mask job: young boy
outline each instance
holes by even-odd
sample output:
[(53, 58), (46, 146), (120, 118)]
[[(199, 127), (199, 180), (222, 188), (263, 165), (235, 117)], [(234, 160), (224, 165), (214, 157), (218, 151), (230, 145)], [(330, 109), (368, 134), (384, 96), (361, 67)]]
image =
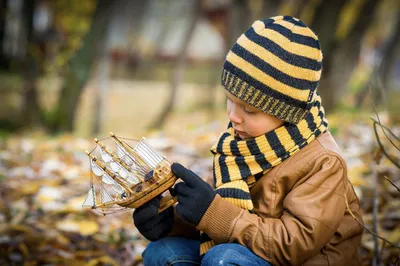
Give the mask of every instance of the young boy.
[(346, 164), (334, 140), (328, 130), (320, 97), (316, 91), (322, 68), (322, 54), (317, 36), (300, 20), (285, 15), (257, 21), (241, 36), (228, 54), (222, 70), (222, 85), (226, 89), (229, 126), (211, 150), (214, 155), (214, 165), (213, 169), (215, 190), (192, 172), (179, 164), (172, 164), (172, 170), (183, 182), (176, 184), (175, 190), (178, 196), (178, 204), (161, 213), (157, 212), (160, 199), (155, 199), (135, 211), (133, 215), (134, 222), (139, 231), (151, 241), (143, 254), (145, 265), (347, 265), (358, 265), (357, 252), (363, 229), (348, 211), (347, 204), (354, 215), (361, 221), (359, 202), (347, 177)]

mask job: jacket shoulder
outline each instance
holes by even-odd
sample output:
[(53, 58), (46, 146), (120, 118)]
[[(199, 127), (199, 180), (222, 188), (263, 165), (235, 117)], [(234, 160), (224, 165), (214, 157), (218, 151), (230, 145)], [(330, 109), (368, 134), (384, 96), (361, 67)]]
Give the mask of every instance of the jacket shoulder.
[(280, 169), (276, 169), (277, 171), (275, 173), (279, 175), (285, 175), (301, 177), (305, 172), (310, 172), (311, 169), (317, 170), (321, 166), (325, 163), (329, 161), (339, 161), (339, 164), (334, 164), (338, 166), (346, 167), (346, 163), (342, 156), (342, 152), (333, 138), (329, 131), (327, 131), (309, 144), (290, 158), (282, 163)]
[(310, 163), (314, 161), (318, 161), (322, 156), (328, 156), (328, 157), (332, 156), (344, 161), (342, 156), (342, 152), (334, 139), (329, 131), (328, 131), (318, 137), (308, 145), (301, 150), (291, 158), (293, 160), (291, 164), (297, 161), (301, 161)]
[(327, 132), (323, 134), (316, 139), (316, 141), (321, 147), (323, 149), (326, 151), (329, 151), (335, 153), (341, 157), (342, 157), (342, 152), (334, 139), (329, 131), (327, 131)]

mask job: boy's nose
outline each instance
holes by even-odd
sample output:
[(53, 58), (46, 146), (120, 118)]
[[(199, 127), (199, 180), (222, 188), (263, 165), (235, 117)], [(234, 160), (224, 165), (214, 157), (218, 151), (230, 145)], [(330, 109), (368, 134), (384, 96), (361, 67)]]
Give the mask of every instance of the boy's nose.
[(239, 124), (243, 122), (243, 120), (239, 114), (237, 112), (236, 108), (231, 108), (230, 112), (229, 113), (228, 117), (231, 122), (235, 124)]

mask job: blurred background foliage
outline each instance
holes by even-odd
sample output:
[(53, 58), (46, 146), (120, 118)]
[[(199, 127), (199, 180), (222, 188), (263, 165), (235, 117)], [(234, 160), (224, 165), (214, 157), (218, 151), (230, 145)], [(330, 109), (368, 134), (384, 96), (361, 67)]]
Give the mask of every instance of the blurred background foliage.
[[(1, 0), (0, 38), (1, 78), (0, 93), (3, 104), (0, 110), (0, 125), (5, 129), (23, 129), (40, 128), (50, 132), (77, 132), (82, 135), (105, 132), (112, 127), (119, 129), (118, 123), (110, 122), (116, 119), (126, 132), (141, 134), (144, 129), (165, 127), (169, 115), (180, 108), (187, 110), (199, 108), (208, 109), (211, 120), (216, 109), (223, 107), (223, 97), (219, 97), (219, 73), (226, 53), (239, 35), (251, 25), (254, 20), (281, 14), (293, 15), (300, 18), (314, 30), (320, 38), (324, 55), (323, 77), (319, 87), (328, 115), (336, 110), (371, 111), (371, 100), (397, 115), (396, 104), (399, 100), (400, 66), (399, 59), (400, 13), (399, 0), (339, 0), (335, 1), (311, 0), (262, 0), (242, 1), (238, 0), (160, 1), (121, 0), (115, 1), (90, 0), (86, 1)], [(132, 121), (128, 127), (121, 122), (125, 119)], [(144, 102), (152, 106), (147, 108), (137, 102)], [(146, 112), (146, 119), (141, 115)]]
[[(219, 83), (220, 71), (226, 54), (236, 40), (255, 20), (277, 15), (291, 15), (300, 18), (314, 30), (320, 39), (324, 56), (322, 78), (319, 88), (332, 132), (343, 149), (349, 168), (349, 177), (355, 185), (364, 210), (366, 223), (395, 243), (400, 243), (399, 193), (381, 180), (385, 175), (398, 184), (400, 177), (398, 169), (387, 159), (376, 141), (370, 116), (375, 117), (375, 109), (384, 125), (392, 129), (395, 138), (400, 135), (400, 0), (108, 0), (0, 0), (0, 177), (4, 203), (0, 204), (0, 233), (9, 232), (10, 238), (0, 238), (0, 256), (5, 255), (4, 263), (59, 264), (65, 262), (86, 265), (109, 264), (134, 265), (143, 245), (130, 245), (141, 237), (137, 234), (129, 235), (132, 225), (126, 216), (110, 223), (70, 206), (84, 190), (65, 192), (69, 199), (58, 198), (55, 187), (63, 185), (71, 190), (82, 184), (71, 177), (87, 176), (88, 165), (81, 163), (81, 152), (90, 145), (86, 139), (106, 135), (111, 131), (129, 137), (153, 136), (157, 147), (174, 160), (183, 161), (207, 179), (211, 170), (209, 147), (226, 125), (225, 98)], [(398, 261), (398, 250), (366, 234), (362, 244), (363, 265), (395, 265)], [(378, 135), (394, 161), (399, 162), (398, 144), (392, 144), (381, 131)], [(61, 212), (45, 205), (59, 201), (63, 203)], [(47, 227), (53, 228), (44, 239), (38, 235)], [(29, 186), (17, 186), (28, 179)], [(47, 214), (57, 219), (44, 219)], [(135, 258), (126, 261), (124, 255)], [(52, 257), (45, 256), (51, 250)]]

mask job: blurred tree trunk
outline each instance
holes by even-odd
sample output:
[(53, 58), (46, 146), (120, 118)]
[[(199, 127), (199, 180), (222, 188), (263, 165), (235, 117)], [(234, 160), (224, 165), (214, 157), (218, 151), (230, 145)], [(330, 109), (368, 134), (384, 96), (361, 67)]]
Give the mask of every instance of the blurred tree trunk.
[(23, 126), (26, 128), (30, 128), (39, 127), (43, 125), (43, 118), (42, 111), (39, 105), (37, 89), (36, 83), (38, 77), (40, 73), (40, 64), (38, 61), (38, 59), (33, 56), (29, 51), (24, 66), (24, 89), (23, 93), (22, 116)]
[[(96, 135), (100, 133), (105, 119), (105, 113), (107, 92), (109, 89), (110, 68), (112, 56), (110, 43), (112, 30), (119, 26), (124, 26), (128, 28), (127, 32), (127, 36), (130, 40), (134, 40), (139, 37), (139, 33), (141, 26), (141, 21), (149, 4), (149, 1), (143, 0), (137, 0), (133, 1), (129, 0), (117, 0), (109, 10), (109, 22), (106, 26), (104, 41), (100, 43), (99, 52), (99, 59), (97, 65), (96, 75), (95, 79), (97, 84), (95, 93), (94, 112), (92, 134)], [(130, 69), (133, 72), (144, 64), (151, 60), (143, 61), (141, 57), (137, 56), (137, 52), (133, 50), (134, 61), (129, 61), (130, 57), (126, 56)], [(150, 66), (148, 73), (152, 73)], [(161, 30), (162, 34), (167, 31)], [(158, 41), (157, 43), (162, 43), (162, 41)]]
[(183, 43), (177, 56), (174, 68), (172, 74), (170, 82), (170, 92), (169, 97), (165, 106), (161, 112), (159, 117), (150, 125), (150, 128), (157, 129), (162, 128), (167, 119), (171, 112), (175, 103), (177, 90), (184, 77), (184, 73), (186, 65), (187, 51), (197, 23), (201, 13), (200, 6), (200, 0), (195, 0), (197, 1), (193, 4), (190, 25), (184, 37)]
[(90, 76), (92, 65), (96, 56), (98, 43), (103, 41), (104, 34), (109, 17), (109, 11), (113, 2), (106, 0), (98, 0), (97, 6), (91, 27), (89, 31), (83, 39), (83, 45), (69, 61), (67, 65), (67, 70), (64, 78), (65, 82), (62, 88), (61, 93), (53, 121), (50, 126), (53, 131), (72, 131), (80, 95), (84, 87)]
[(0, 68), (5, 68), (8, 66), (6, 57), (5, 57), (3, 49), (4, 36), (5, 26), (6, 8), (6, 0), (0, 0)]
[(303, 9), (307, 7), (306, 6), (309, 1), (310, 0), (282, 0), (280, 5), (278, 15), (288, 15), (293, 16), (299, 18), (301, 14)]
[(328, 110), (334, 106), (334, 88), (331, 87), (331, 75), (332, 71), (331, 67), (334, 56), (334, 50), (336, 49), (337, 43), (335, 36), (336, 28), (338, 23), (340, 11), (343, 7), (346, 1), (347, 0), (339, 0), (335, 1), (323, 1), (317, 9), (316, 9), (313, 21), (310, 28), (318, 35), (323, 53), (323, 68), (322, 77), (318, 89), (321, 96), (322, 96), (324, 108)]
[(388, 91), (389, 79), (389, 74), (392, 73), (392, 69), (394, 68), (397, 59), (395, 55), (395, 51), (400, 47), (400, 11), (398, 11), (397, 14), (397, 19), (394, 26), (394, 29), (386, 45), (385, 44), (385, 49), (382, 55), (382, 63), (379, 70), (379, 74), (382, 80), (383, 84), (383, 88)]
[(37, 86), (36, 83), (41, 71), (41, 61), (43, 58), (43, 52), (33, 38), (33, 20), (35, 5), (35, 1), (26, 0), (24, 3), (24, 19), (25, 30), (27, 37), (27, 52), (23, 64), (24, 84), (22, 110), (22, 120), (25, 128), (40, 127), (43, 123), (42, 112), (38, 100)]
[(94, 116), (93, 121), (92, 134), (95, 135), (99, 134), (104, 120), (106, 97), (108, 89), (109, 84), (110, 68), (110, 55), (111, 29), (112, 31), (111, 25), (113, 21), (120, 13), (127, 3), (126, 0), (122, 1), (116, 1), (116, 4), (110, 7), (109, 11), (108, 20), (110, 22), (105, 25), (105, 31), (103, 41), (99, 43), (97, 48), (99, 51), (99, 60), (97, 61), (96, 78), (96, 84), (97, 84), (94, 97), (95, 98), (94, 105)]
[(331, 108), (336, 105), (344, 94), (350, 77), (352, 73), (359, 61), (361, 44), (364, 36), (373, 21), (377, 3), (377, 0), (369, 0), (364, 3), (354, 26), (345, 39), (339, 43), (334, 52), (335, 57), (331, 63), (331, 69), (335, 69), (329, 74), (330, 82), (330, 87), (333, 91), (333, 105), (327, 107)]
[(108, 40), (109, 32), (109, 26), (105, 26), (107, 27), (107, 32), (105, 40), (102, 45), (101, 50), (100, 59), (96, 62), (98, 62), (98, 66), (96, 76), (96, 91), (94, 96), (95, 98), (95, 103), (93, 123), (92, 134), (96, 135), (100, 132), (102, 125), (103, 120), (104, 122), (104, 116), (106, 97), (108, 89), (109, 84), (110, 66), (110, 61)]
[[(381, 58), (375, 65), (371, 76), (365, 83), (360, 91), (356, 94), (355, 104), (357, 108), (361, 107), (366, 97), (370, 91), (370, 87), (373, 94), (371, 96), (374, 100), (375, 105), (381, 102), (385, 102), (385, 96), (388, 90), (390, 75), (392, 71), (396, 64), (397, 57), (395, 56), (396, 50), (400, 48), (400, 12), (398, 12), (397, 17), (394, 23), (393, 30), (390, 35), (385, 41), (380, 50)], [(381, 88), (380, 93), (374, 88)]]
[(248, 29), (251, 25), (253, 21), (252, 14), (248, 2), (243, 0), (233, 0), (229, 15), (228, 21), (230, 27), (228, 27), (229, 32), (228, 33), (227, 44), (226, 42), (227, 51), (232, 48), (232, 47), (241, 34)]
[(323, 100), (323, 106), (328, 111), (332, 110), (339, 101), (345, 89), (350, 76), (358, 60), (362, 38), (371, 23), (378, 0), (368, 0), (364, 1), (355, 23), (352, 28), (343, 39), (339, 39), (335, 34), (342, 9), (346, 1), (342, 0), (336, 1), (323, 1), (317, 10), (311, 27), (319, 37), (324, 55), (323, 64), (323, 71), (322, 76), (318, 90)]
[[(154, 42), (155, 46), (149, 54), (149, 52), (144, 56), (140, 56), (137, 66), (137, 69), (140, 69), (140, 72), (145, 74), (147, 79), (151, 79), (154, 71), (152, 71), (157, 63), (157, 53), (162, 47), (168, 35), (171, 24), (175, 18), (174, 11), (175, 11), (174, 7), (179, 8), (180, 2), (174, 2), (160, 1), (156, 2), (148, 1), (142, 6), (141, 17), (148, 16), (156, 18), (157, 17), (161, 18), (162, 25), (158, 25), (162, 28), (158, 32)], [(152, 14), (151, 10), (152, 11), (157, 13), (156, 14)], [(139, 30), (137, 34), (142, 34)]]
[(267, 19), (267, 18), (279, 15), (279, 9), (282, 1), (280, 0), (263, 0), (262, 13), (259, 17), (255, 19)]

